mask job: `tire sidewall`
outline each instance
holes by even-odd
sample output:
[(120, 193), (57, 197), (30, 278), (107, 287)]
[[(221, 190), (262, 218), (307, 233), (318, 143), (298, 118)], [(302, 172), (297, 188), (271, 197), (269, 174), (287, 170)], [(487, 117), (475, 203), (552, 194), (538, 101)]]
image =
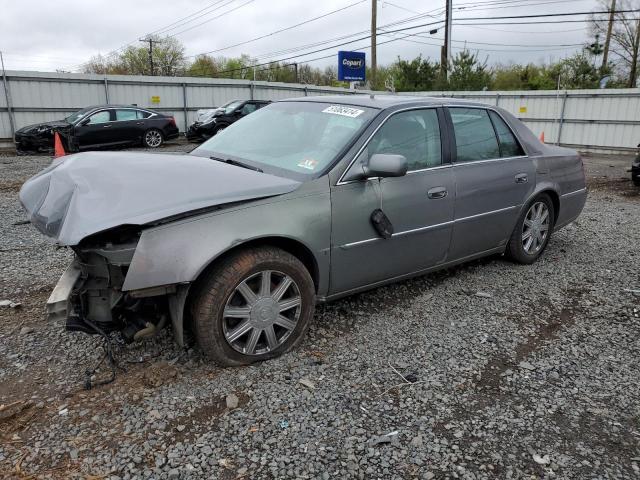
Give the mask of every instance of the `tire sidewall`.
[[(551, 198), (546, 194), (540, 194), (527, 204), (523, 210), (516, 225), (512, 239), (516, 243), (512, 247), (512, 256), (517, 260), (523, 263), (528, 264), (534, 263), (542, 254), (546, 249), (550, 241), (555, 225), (555, 209)], [(548, 234), (542, 247), (537, 253), (530, 254), (525, 251), (522, 242), (522, 234), (524, 222), (531, 207), (537, 202), (542, 202), (548, 207), (550, 219)], [(513, 250), (515, 246), (515, 252)]]
[[(214, 293), (209, 304), (212, 308), (207, 312), (200, 310), (195, 312), (194, 324), (200, 348), (208, 355), (227, 365), (244, 365), (274, 358), (292, 349), (302, 341), (308, 328), (315, 309), (315, 290), (310, 276), (303, 265), (295, 257), (291, 256), (294, 262), (287, 262), (276, 259), (263, 261), (246, 269), (232, 269), (232, 277), (229, 282), (215, 282)], [(274, 350), (265, 354), (255, 356), (245, 355), (232, 348), (225, 338), (223, 328), (223, 312), (229, 298), (233, 293), (240, 282), (264, 270), (271, 270), (283, 273), (291, 277), (298, 287), (302, 301), (300, 314), (295, 328), (284, 343)], [(209, 295), (211, 290), (204, 285), (200, 295)], [(206, 352), (211, 348), (215, 348), (214, 352)]]

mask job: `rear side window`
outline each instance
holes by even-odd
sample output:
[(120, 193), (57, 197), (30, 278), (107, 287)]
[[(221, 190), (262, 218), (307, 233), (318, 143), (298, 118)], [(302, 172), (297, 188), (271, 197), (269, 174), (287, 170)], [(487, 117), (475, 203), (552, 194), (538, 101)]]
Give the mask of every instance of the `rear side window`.
[(523, 156), (524, 152), (514, 135), (508, 126), (500, 116), (491, 110), (489, 114), (494, 125), (499, 141), (500, 154), (501, 158)]
[(137, 119), (142, 119), (149, 118), (151, 115), (151, 113), (149, 112), (138, 110), (136, 112)]
[(435, 109), (426, 109), (422, 110), (414, 110), (398, 113), (391, 116), (375, 134), (367, 147), (369, 158), (374, 154), (394, 154), (403, 155), (407, 160), (409, 171), (413, 171), (438, 166), (442, 164), (440, 132), (438, 117)]
[(483, 109), (473, 108), (456, 108), (449, 109), (453, 123), (457, 150), (457, 162), (461, 163), (500, 158), (500, 149), (491, 120), (487, 111)]
[(135, 110), (131, 110), (128, 109), (124, 110), (117, 110), (115, 111), (116, 115), (116, 121), (125, 121), (136, 120), (137, 116)]

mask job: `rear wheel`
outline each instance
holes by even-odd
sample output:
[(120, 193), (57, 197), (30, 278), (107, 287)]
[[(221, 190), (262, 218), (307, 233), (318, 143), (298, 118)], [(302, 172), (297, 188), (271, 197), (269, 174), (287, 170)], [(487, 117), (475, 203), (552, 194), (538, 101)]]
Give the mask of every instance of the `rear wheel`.
[(508, 243), (506, 251), (506, 255), (513, 260), (519, 263), (526, 264), (530, 264), (536, 261), (548, 245), (554, 226), (555, 215), (554, 206), (548, 194), (541, 194), (533, 200), (523, 212), (519, 219)]
[(157, 148), (161, 146), (163, 142), (163, 137), (162, 132), (156, 129), (150, 129), (145, 132), (143, 136), (143, 145), (147, 148)]
[(197, 340), (204, 354), (222, 366), (244, 365), (276, 357), (298, 345), (308, 328), (315, 306), (315, 293), (312, 279), (304, 265), (295, 256), (271, 246), (246, 250), (233, 254), (207, 273), (198, 286), (192, 304), (192, 313)]

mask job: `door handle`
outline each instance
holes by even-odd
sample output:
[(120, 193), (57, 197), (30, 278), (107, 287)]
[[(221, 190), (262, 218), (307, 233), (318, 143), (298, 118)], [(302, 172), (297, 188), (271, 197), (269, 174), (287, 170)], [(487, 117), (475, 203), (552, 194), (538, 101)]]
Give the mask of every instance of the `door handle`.
[(435, 187), (427, 191), (428, 197), (428, 198), (433, 199), (441, 199), (446, 197), (448, 193), (445, 187)]
[(103, 125), (103, 128), (111, 128), (111, 125)]
[(136, 125), (144, 125), (144, 122), (136, 122)]
[(526, 173), (522, 173), (515, 176), (515, 182), (518, 183), (527, 183), (528, 181), (528, 176)]

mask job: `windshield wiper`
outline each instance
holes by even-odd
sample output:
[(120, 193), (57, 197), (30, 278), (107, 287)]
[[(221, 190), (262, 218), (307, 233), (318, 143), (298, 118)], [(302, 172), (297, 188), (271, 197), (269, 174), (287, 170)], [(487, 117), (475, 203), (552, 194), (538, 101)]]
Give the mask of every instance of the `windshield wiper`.
[(213, 156), (209, 157), (209, 158), (213, 160), (248, 169), (254, 171), (258, 172), (263, 173), (263, 170), (259, 168), (243, 162), (237, 160), (231, 159), (225, 159)]

